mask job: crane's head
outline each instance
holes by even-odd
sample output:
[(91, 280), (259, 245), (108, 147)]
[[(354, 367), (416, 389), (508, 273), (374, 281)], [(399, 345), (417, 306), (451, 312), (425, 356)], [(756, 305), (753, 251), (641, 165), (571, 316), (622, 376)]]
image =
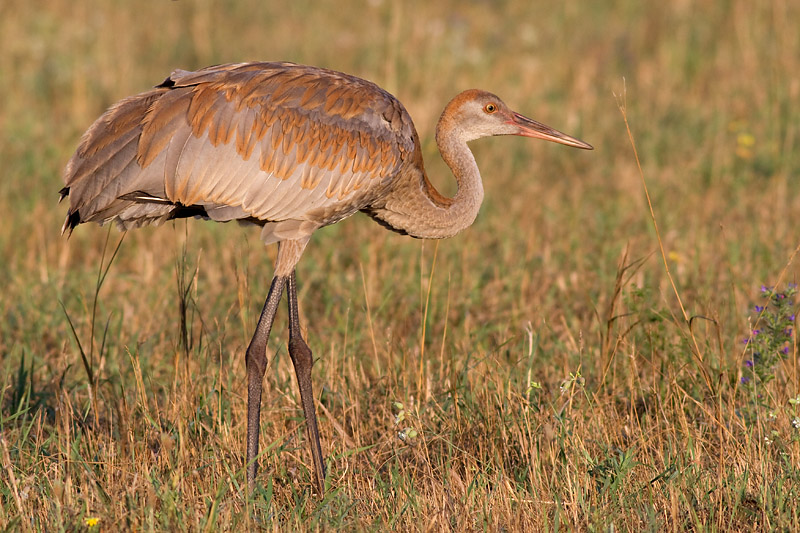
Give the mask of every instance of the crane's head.
[(463, 141), (469, 141), (484, 137), (498, 135), (515, 135), (541, 139), (583, 149), (594, 149), (591, 145), (524, 116), (512, 110), (496, 95), (482, 90), (472, 89), (460, 93), (447, 105), (440, 119), (437, 133), (447, 130), (457, 132)]

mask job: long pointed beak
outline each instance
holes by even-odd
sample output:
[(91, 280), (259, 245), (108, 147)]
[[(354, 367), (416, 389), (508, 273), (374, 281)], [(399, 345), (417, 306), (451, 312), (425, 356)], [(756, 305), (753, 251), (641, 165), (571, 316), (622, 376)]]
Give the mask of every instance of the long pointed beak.
[(593, 146), (578, 139), (570, 136), (541, 123), (514, 112), (513, 117), (509, 122), (517, 126), (520, 130), (515, 134), (521, 136), (541, 139), (583, 149), (592, 150)]

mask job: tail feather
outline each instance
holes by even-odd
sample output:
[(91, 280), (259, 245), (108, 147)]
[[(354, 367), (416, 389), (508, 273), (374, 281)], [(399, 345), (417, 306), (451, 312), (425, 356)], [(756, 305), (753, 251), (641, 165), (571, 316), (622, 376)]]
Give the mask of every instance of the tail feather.
[(61, 235), (67, 234), (67, 237), (71, 236), (73, 229), (81, 222), (79, 213), (76, 211), (74, 212), (68, 212), (64, 223), (61, 230)]
[[(67, 164), (63, 176), (66, 186), (60, 190), (61, 200), (69, 196), (70, 207), (61, 232), (69, 234), (80, 223), (94, 221), (102, 223), (121, 214), (132, 202), (119, 199), (127, 192), (147, 188), (141, 183), (143, 174), (150, 175), (154, 172), (143, 172), (138, 162), (138, 145), (147, 111), (166, 89), (155, 89), (148, 92), (122, 100), (107, 111), (92, 125), (82, 137), (77, 149)], [(151, 194), (159, 194), (157, 190)]]

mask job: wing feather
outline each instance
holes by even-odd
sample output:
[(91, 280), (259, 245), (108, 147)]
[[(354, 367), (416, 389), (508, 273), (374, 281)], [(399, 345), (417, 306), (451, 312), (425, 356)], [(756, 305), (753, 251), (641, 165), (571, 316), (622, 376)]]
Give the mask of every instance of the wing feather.
[(416, 136), (409, 114), (395, 98), (370, 82), (333, 71), (284, 63), (245, 63), (214, 66), (194, 72), (176, 70), (157, 88), (122, 101), (111, 108), (87, 131), (64, 173), (71, 202), (66, 228), (88, 220), (104, 222), (115, 218), (125, 228), (163, 220), (181, 206), (200, 205), (213, 220), (248, 219), (262, 222), (265, 243), (308, 232), (354, 213), (368, 205), (412, 159)]

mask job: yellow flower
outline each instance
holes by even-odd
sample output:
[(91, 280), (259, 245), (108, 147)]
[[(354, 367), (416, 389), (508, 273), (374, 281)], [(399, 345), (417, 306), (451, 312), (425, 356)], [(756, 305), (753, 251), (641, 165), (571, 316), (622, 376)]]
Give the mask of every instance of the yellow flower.
[(752, 134), (745, 132), (740, 132), (737, 136), (737, 142), (736, 155), (743, 159), (750, 159), (753, 157), (753, 153), (752, 149), (756, 143), (756, 139)]
[(742, 132), (737, 135), (737, 144), (742, 147), (751, 147), (755, 145), (755, 138), (751, 133)]
[(84, 521), (85, 525), (91, 528), (95, 527), (99, 523), (100, 519), (96, 517), (88, 517), (90, 518), (85, 518)]

